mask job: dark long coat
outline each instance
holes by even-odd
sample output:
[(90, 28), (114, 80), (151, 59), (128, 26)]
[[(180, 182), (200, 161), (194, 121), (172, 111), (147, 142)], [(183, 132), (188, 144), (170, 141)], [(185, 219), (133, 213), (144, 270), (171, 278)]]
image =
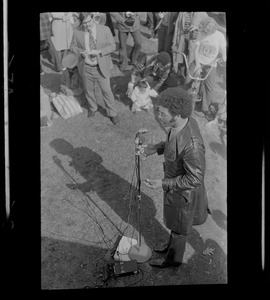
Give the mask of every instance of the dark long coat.
[(190, 234), (193, 225), (198, 225), (202, 224), (206, 221), (208, 214), (208, 201), (204, 183), (205, 167), (206, 169), (205, 158), (205, 150), (204, 143), (197, 123), (191, 116), (184, 128), (174, 137), (169, 142), (168, 138), (170, 134), (169, 131), (165, 142), (162, 142), (157, 145), (157, 152), (159, 155), (163, 154), (165, 159), (164, 166), (164, 178), (162, 181), (162, 185), (164, 192), (164, 222), (167, 228), (179, 234), (184, 235)]

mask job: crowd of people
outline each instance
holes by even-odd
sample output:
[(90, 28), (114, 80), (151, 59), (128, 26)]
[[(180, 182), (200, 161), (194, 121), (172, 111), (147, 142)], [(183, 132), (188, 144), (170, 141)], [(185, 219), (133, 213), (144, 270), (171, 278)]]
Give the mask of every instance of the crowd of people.
[[(130, 71), (131, 77), (127, 95), (132, 99), (133, 105), (132, 111), (136, 112), (140, 110), (139, 102), (134, 97), (139, 95), (138, 90), (150, 93), (149, 97), (143, 96), (148, 102), (147, 108), (151, 107), (151, 99), (156, 97), (161, 91), (167, 88), (183, 85), (187, 89), (191, 80), (189, 74), (193, 76), (209, 72), (202, 89), (201, 110), (206, 117), (210, 117), (212, 112), (209, 108), (213, 100), (213, 93), (215, 81), (216, 60), (220, 53), (224, 63), (226, 59), (226, 29), (220, 25), (205, 12), (147, 12), (147, 18), (143, 26), (147, 26), (151, 32), (150, 37), (158, 40), (157, 53), (150, 57), (141, 51), (142, 45), (141, 25), (140, 13), (132, 12), (77, 12), (55, 13), (40, 13), (40, 26), (41, 58), (43, 50), (48, 50), (56, 72), (62, 72), (61, 92), (70, 94), (76, 89), (84, 93), (89, 105), (88, 117), (93, 117), (97, 109), (97, 103), (94, 91), (96, 81), (99, 86), (105, 103), (107, 115), (115, 125), (119, 123), (115, 101), (110, 85), (110, 72), (113, 66), (111, 54), (117, 50), (115, 40), (116, 33), (114, 27), (118, 29), (119, 49), (119, 68), (121, 72)], [(130, 33), (134, 43), (129, 56), (127, 52), (127, 39)], [(40, 75), (44, 73), (41, 59), (40, 68)], [(187, 56), (187, 63), (183, 58), (183, 53)], [(135, 93), (131, 97), (133, 88)], [(141, 86), (148, 84), (147, 88)], [(139, 94), (142, 100), (142, 93)]]
[[(204, 83), (204, 90), (202, 104), (203, 111), (207, 114), (209, 107), (213, 100), (213, 90), (217, 56), (221, 54), (223, 61), (226, 61), (226, 46), (225, 31), (205, 12), (170, 12), (148, 13), (145, 25), (149, 27), (151, 39), (157, 37), (158, 43), (157, 53), (150, 57), (141, 52), (142, 40), (139, 14), (132, 12), (98, 13), (88, 12), (80, 13), (42, 13), (40, 18), (41, 42), (41, 48), (48, 48), (55, 66), (55, 70), (62, 72), (61, 90), (63, 94), (76, 96), (84, 92), (89, 106), (88, 117), (93, 117), (98, 108), (95, 90), (95, 82), (99, 85), (104, 101), (107, 114), (113, 124), (119, 124), (114, 96), (110, 84), (110, 72), (113, 66), (111, 54), (116, 51), (115, 32), (112, 19), (116, 22), (119, 40), (119, 69), (124, 72), (129, 71), (130, 80), (127, 87), (127, 96), (132, 100), (132, 112), (137, 113), (143, 109), (148, 110), (152, 107), (152, 98), (155, 102), (157, 117), (162, 124), (168, 128), (166, 140), (156, 144), (144, 145), (140, 152), (146, 157), (155, 154), (164, 155), (164, 179), (148, 179), (144, 181), (145, 186), (153, 189), (162, 188), (164, 195), (164, 223), (171, 231), (169, 239), (165, 244), (154, 248), (155, 252), (166, 254), (163, 258), (150, 260), (150, 265), (161, 268), (178, 267), (182, 264), (187, 237), (190, 233), (193, 225), (204, 224), (210, 211), (204, 181), (206, 167), (204, 143), (196, 120), (191, 116), (193, 108), (192, 98), (189, 92), (182, 87), (181, 78), (189, 85), (189, 71), (193, 75), (200, 74), (205, 69), (211, 71)], [(132, 51), (128, 57), (126, 44), (129, 32), (134, 40)], [(187, 66), (181, 53), (185, 54), (187, 58)]]

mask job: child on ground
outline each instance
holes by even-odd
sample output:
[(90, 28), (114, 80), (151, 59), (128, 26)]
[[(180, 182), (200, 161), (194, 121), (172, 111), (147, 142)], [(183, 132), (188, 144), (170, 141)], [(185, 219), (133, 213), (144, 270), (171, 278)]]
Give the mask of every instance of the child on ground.
[(150, 97), (157, 97), (158, 94), (155, 90), (151, 89), (147, 81), (143, 79), (138, 82), (138, 83), (134, 88), (134, 84), (130, 82), (128, 88), (128, 95), (130, 99), (131, 99), (133, 103), (132, 108), (132, 112), (135, 113), (141, 111), (141, 109), (148, 110), (153, 107), (152, 101)]

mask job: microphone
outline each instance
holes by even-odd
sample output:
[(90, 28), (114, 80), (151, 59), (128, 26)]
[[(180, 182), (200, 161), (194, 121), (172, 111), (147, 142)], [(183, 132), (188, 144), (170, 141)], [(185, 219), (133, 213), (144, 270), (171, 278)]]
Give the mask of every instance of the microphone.
[(135, 143), (138, 145), (142, 145), (145, 141), (145, 137), (142, 135), (148, 132), (148, 130), (144, 128), (143, 128), (141, 129), (140, 129), (136, 132), (135, 137)]

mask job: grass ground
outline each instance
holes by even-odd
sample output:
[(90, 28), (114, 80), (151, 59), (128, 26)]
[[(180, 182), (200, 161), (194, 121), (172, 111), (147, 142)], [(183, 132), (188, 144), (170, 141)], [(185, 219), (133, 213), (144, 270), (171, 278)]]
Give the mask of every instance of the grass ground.
[[(102, 98), (97, 99), (101, 107), (93, 119), (87, 118), (86, 101), (81, 99), (83, 113), (64, 121), (60, 116), (54, 119), (52, 127), (41, 127), (41, 219), (42, 259), (42, 289), (78, 289), (88, 286), (93, 289), (97, 283), (96, 266), (107, 259), (111, 248), (120, 234), (137, 237), (136, 205), (135, 201), (129, 201), (130, 185), (134, 180), (134, 133), (141, 128), (148, 128), (147, 141), (159, 141), (165, 138), (165, 133), (158, 125), (152, 112), (145, 112), (135, 115), (130, 110), (130, 102), (125, 95), (129, 74), (123, 74), (117, 67), (117, 50), (113, 55), (114, 67), (111, 74), (111, 84), (114, 94), (121, 124), (116, 126), (105, 116)], [(222, 127), (214, 126), (209, 128), (205, 126), (207, 120), (194, 110), (194, 117), (198, 122), (205, 142), (207, 167), (205, 180), (209, 201), (209, 205), (212, 211), (205, 224), (195, 227), (188, 241), (183, 265), (177, 269), (154, 270), (147, 262), (139, 265), (142, 272), (137, 275), (110, 280), (107, 287), (184, 285), (191, 284), (214, 284), (227, 283), (227, 235), (226, 218), (227, 214), (226, 197), (226, 133)], [(168, 238), (168, 232), (163, 223), (162, 214), (162, 194), (160, 190), (149, 190), (142, 184), (141, 226), (142, 240), (151, 248), (160, 241)], [(44, 57), (43, 62), (45, 74), (41, 76), (41, 84), (47, 93), (58, 92), (62, 73), (56, 73), (48, 59)], [(162, 157), (152, 156), (141, 162), (141, 178), (161, 178), (163, 174), (162, 167)], [(226, 84), (225, 69), (219, 66), (217, 74), (216, 101), (222, 101)], [(149, 30), (142, 26), (143, 44), (142, 51), (153, 54), (157, 49), (157, 42), (149, 40)], [(213, 248), (213, 254), (205, 254), (206, 247)], [(128, 40), (129, 50), (133, 43), (130, 36)], [(72, 189), (73, 184), (78, 184), (81, 189)]]

